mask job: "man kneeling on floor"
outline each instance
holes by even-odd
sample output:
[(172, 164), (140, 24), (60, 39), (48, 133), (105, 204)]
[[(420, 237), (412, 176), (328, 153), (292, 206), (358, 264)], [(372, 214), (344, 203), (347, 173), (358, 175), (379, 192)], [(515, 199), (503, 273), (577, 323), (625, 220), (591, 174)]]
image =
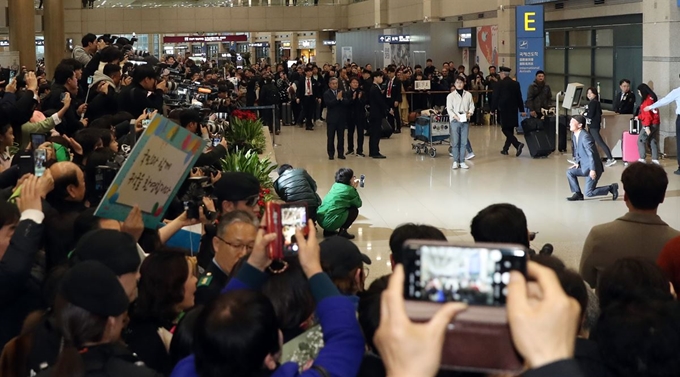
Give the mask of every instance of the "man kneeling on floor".
[(586, 121), (583, 116), (578, 115), (573, 117), (570, 123), (570, 129), (573, 133), (572, 140), (574, 147), (575, 153), (574, 162), (576, 163), (567, 170), (567, 176), (571, 190), (573, 195), (566, 199), (570, 201), (578, 201), (584, 199), (584, 195), (581, 191), (578, 181), (578, 177), (586, 177), (586, 189), (585, 196), (590, 197), (606, 195), (611, 193), (615, 201), (618, 197), (618, 184), (614, 183), (608, 186), (600, 187), (596, 186), (604, 170), (603, 164), (593, 140), (588, 132), (582, 132)]

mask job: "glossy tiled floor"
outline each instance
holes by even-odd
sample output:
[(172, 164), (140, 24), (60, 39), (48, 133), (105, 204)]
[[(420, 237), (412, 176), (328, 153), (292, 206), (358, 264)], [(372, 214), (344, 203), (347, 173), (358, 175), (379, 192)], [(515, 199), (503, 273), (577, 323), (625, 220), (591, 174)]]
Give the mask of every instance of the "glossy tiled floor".
[[(554, 244), (554, 254), (564, 260), (569, 266), (577, 268), (584, 239), (593, 225), (613, 220), (627, 212), (622, 193), (618, 201), (612, 202), (611, 196), (572, 203), (565, 200), (570, 194), (565, 172), (569, 165), (566, 160), (567, 155), (554, 154), (546, 159), (532, 160), (526, 148), (523, 155), (516, 159), (512, 148), (510, 157), (499, 154), (504, 140), (500, 128), (487, 126), (471, 127), (471, 140), (476, 156), (469, 164), (470, 170), (451, 170), (452, 161), (446, 150), (448, 146), (439, 146), (437, 158), (417, 154), (411, 149), (411, 139), (407, 131), (382, 140), (380, 146), (387, 159), (381, 160), (351, 156), (344, 160), (329, 161), (326, 152), (325, 125), (311, 132), (295, 127), (283, 127), (281, 135), (277, 136), (276, 158), (279, 164), (286, 163), (305, 168), (318, 183), (318, 193), (323, 197), (334, 181), (334, 173), (341, 167), (351, 167), (357, 176), (365, 173), (366, 185), (360, 192), (363, 202), (358, 220), (349, 232), (357, 235), (356, 244), (373, 259), (369, 280), (390, 272), (388, 239), (393, 229), (404, 222), (426, 223), (440, 228), (451, 241), (471, 241), (469, 227), (471, 220), (479, 210), (493, 203), (509, 202), (525, 210), (530, 230), (540, 232), (533, 246), (537, 250), (546, 242)], [(670, 180), (666, 201), (660, 208), (660, 216), (674, 228), (680, 229), (680, 177), (673, 174), (675, 159), (662, 161)], [(620, 160), (616, 165), (606, 170), (600, 182), (604, 185), (619, 181), (624, 167)], [(369, 147), (367, 138), (364, 151)]]

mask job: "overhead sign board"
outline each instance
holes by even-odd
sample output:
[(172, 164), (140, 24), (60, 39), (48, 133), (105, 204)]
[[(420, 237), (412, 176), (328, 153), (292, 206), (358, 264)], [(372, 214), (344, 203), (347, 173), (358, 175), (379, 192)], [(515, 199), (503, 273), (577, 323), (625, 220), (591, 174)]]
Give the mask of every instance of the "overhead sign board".
[(411, 42), (411, 38), (410, 35), (380, 35), (379, 38), (379, 43), (385, 43), (398, 44), (402, 43), (406, 44)]
[(324, 40), (323, 43), (323, 45), (328, 46), (332, 46), (336, 45), (336, 41), (334, 40)]
[(222, 42), (247, 42), (249, 36), (245, 35), (220, 35), (216, 36), (163, 36), (163, 43), (199, 43)]

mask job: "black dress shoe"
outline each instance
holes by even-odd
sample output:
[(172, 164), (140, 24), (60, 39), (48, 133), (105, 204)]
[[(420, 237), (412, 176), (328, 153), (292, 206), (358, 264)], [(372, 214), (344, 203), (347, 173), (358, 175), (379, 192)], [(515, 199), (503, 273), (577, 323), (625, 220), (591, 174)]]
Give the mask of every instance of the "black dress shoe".
[(344, 160), (347, 158), (344, 156), (338, 156), (338, 159)]
[(516, 155), (518, 158), (521, 154), (524, 147), (524, 144), (522, 143), (521, 142), (517, 149)]
[(334, 157), (330, 156), (329, 155), (329, 160), (334, 160)]
[(338, 236), (343, 237), (349, 239), (354, 239), (355, 237), (356, 236), (349, 233), (348, 233), (346, 229), (340, 229)]
[(617, 183), (613, 183), (610, 187), (610, 192), (612, 193), (613, 197), (613, 201), (615, 201), (618, 199), (619, 195), (619, 186)]
[(357, 152), (356, 155), (360, 157), (366, 157), (364, 156), (366, 155), (361, 152)]
[(315, 129), (311, 128), (305, 128), (305, 130), (309, 130), (312, 131)]
[(377, 155), (372, 155), (369, 157), (376, 159), (386, 159), (386, 156), (379, 154)]
[(500, 153), (503, 155), (509, 155), (509, 152), (506, 150), (502, 150)]
[(580, 201), (584, 200), (584, 197), (582, 193), (575, 193), (570, 197), (566, 199), (569, 201)]

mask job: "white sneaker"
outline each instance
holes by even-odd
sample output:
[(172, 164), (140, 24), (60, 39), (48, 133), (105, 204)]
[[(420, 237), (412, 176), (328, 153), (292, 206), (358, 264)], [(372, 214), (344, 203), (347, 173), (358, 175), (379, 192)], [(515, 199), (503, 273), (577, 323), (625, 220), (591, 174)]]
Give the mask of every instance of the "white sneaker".
[(460, 168), (465, 169), (469, 169), (469, 167), (466, 163), (462, 162), (461, 164), (460, 162)]
[(660, 161), (658, 160), (652, 160), (652, 164), (653, 163), (657, 165), (660, 165)]
[(470, 160), (474, 158), (475, 156), (475, 154), (474, 153), (470, 153), (466, 155), (465, 160)]
[(646, 161), (645, 159), (639, 159), (636, 161), (643, 163), (647, 162)]
[(453, 171), (454, 170), (459, 168), (459, 163), (457, 162), (453, 162), (452, 167)]
[(451, 152), (449, 152), (449, 156), (452, 157), (453, 157), (453, 153)]
[(617, 161), (614, 159), (610, 159), (612, 160), (607, 160), (605, 166), (608, 167), (615, 165)]

